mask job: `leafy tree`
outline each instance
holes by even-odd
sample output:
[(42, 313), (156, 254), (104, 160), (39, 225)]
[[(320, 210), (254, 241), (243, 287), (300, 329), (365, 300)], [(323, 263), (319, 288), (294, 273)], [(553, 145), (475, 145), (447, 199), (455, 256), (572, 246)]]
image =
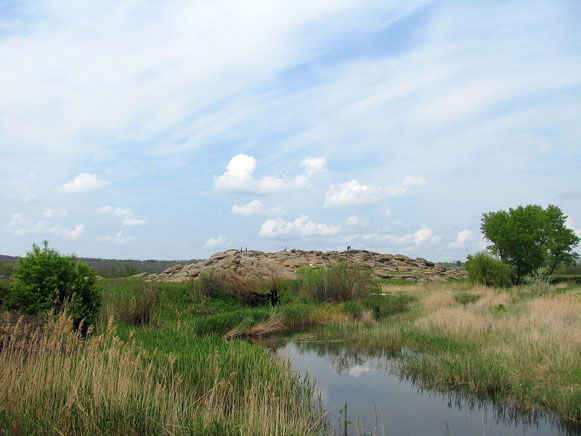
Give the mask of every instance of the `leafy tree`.
[(520, 282), (521, 278), (542, 267), (547, 267), (550, 275), (558, 265), (563, 264), (574, 263), (579, 255), (573, 251), (580, 241), (573, 230), (566, 228), (565, 221), (567, 217), (557, 206), (550, 205), (545, 209), (536, 205), (529, 205), (525, 207), (520, 206), (515, 209), (510, 208), (508, 212), (503, 211), (484, 213), (482, 219), (481, 230), (484, 235), (492, 244), (487, 248), (495, 255), (512, 266), (515, 272), (516, 284)]
[(14, 271), (14, 279), (2, 297), (2, 303), (7, 309), (20, 311), (29, 314), (37, 314), (53, 310), (58, 312), (66, 309), (72, 317), (76, 326), (83, 319), (92, 321), (100, 305), (100, 296), (96, 287), (96, 276), (94, 271), (82, 262), (77, 262), (74, 256), (63, 256), (55, 250), (48, 247), (49, 242), (45, 241), (42, 249), (34, 243), (32, 251), (28, 252), (26, 257), (19, 259)]
[(473, 256), (469, 255), (465, 264), (465, 268), (471, 281), (475, 283), (479, 283), (493, 287), (508, 287), (512, 285), (512, 281), (513, 271), (510, 265), (503, 261), (495, 258), (486, 252), (480, 252)]

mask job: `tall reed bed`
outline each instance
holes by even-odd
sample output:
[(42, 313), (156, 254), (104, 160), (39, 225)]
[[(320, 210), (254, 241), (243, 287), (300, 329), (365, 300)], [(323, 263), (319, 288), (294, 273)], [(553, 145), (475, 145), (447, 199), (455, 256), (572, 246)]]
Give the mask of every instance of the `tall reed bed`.
[(0, 434), (25, 435), (56, 434), (113, 435), (266, 434), (296, 435), (324, 433), (324, 422), (316, 403), (312, 401), (312, 390), (307, 380), (298, 380), (286, 365), (281, 365), (260, 348), (241, 342), (226, 343), (218, 337), (192, 338), (181, 337), (182, 352), (167, 354), (163, 348), (147, 351), (130, 335), (126, 342), (117, 337), (112, 321), (102, 334), (82, 337), (72, 329), (71, 319), (62, 316), (56, 319), (50, 319), (38, 326), (25, 325), (22, 320), (16, 324), (2, 323), (0, 361)]

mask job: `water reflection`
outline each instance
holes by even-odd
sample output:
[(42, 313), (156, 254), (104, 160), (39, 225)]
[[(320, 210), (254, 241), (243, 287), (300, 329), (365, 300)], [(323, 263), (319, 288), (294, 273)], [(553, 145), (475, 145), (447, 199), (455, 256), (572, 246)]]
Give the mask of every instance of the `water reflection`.
[[(399, 369), (400, 356), (411, 351), (403, 350), (395, 354), (388, 354), (381, 350), (364, 350), (336, 342), (299, 342), (280, 338), (265, 344), (279, 355), (289, 359), (293, 369), (308, 374), (316, 381), (317, 391), (329, 410), (330, 434), (343, 434), (346, 428), (347, 434), (400, 435), (515, 435), (531, 436), (552, 435), (580, 435), (580, 428), (563, 427), (558, 419), (539, 411), (527, 414), (519, 413), (515, 408), (460, 391), (439, 391), (424, 388), (415, 381), (401, 376)], [(347, 422), (345, 426), (345, 405), (347, 401)]]

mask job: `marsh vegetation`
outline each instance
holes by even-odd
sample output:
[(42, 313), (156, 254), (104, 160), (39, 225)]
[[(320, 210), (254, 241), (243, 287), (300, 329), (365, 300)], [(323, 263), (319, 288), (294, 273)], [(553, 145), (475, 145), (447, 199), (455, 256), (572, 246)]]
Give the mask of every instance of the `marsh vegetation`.
[[(66, 313), (20, 318), (5, 312), (2, 319), (0, 362), (0, 424), (3, 434), (158, 434), (177, 435), (200, 434), (245, 434), (318, 435), (333, 431), (322, 401), (318, 400), (312, 381), (302, 373), (293, 372), (288, 361), (279, 358), (263, 346), (236, 338), (285, 332), (302, 335), (319, 342), (348, 343), (376, 356), (398, 351), (396, 372), (422, 388), (447, 392), (470, 393), (524, 414), (539, 410), (555, 413), (559, 422), (572, 434), (581, 431), (581, 289), (578, 285), (558, 284), (541, 289), (531, 286), (492, 288), (465, 282), (421, 284), (395, 280), (378, 283), (356, 270), (348, 287), (330, 286), (341, 277), (334, 271), (308, 270), (300, 280), (243, 283), (247, 293), (237, 293), (231, 281), (216, 279), (185, 283), (154, 283), (138, 278), (97, 280), (101, 303), (93, 328), (77, 330)], [(250, 292), (267, 292), (276, 284), (281, 305), (272, 308), (269, 303), (255, 307), (244, 297)]]

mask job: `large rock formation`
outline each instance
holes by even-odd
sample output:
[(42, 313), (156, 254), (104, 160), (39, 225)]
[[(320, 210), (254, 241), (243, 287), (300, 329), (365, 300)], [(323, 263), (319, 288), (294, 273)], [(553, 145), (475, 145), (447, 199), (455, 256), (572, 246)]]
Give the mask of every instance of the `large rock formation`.
[(413, 281), (447, 281), (465, 277), (465, 273), (450, 270), (421, 258), (412, 259), (400, 254), (393, 255), (376, 253), (364, 250), (349, 250), (341, 252), (333, 251), (329, 252), (293, 250), (270, 253), (252, 250), (247, 251), (231, 250), (216, 253), (207, 260), (187, 265), (176, 265), (158, 274), (145, 275), (149, 279), (160, 281), (181, 282), (196, 279), (207, 270), (223, 271), (244, 279), (251, 279), (268, 280), (273, 278), (282, 279), (296, 279), (297, 268), (326, 266), (341, 258), (353, 263), (359, 264), (370, 269), (377, 278), (390, 279), (398, 278)]

